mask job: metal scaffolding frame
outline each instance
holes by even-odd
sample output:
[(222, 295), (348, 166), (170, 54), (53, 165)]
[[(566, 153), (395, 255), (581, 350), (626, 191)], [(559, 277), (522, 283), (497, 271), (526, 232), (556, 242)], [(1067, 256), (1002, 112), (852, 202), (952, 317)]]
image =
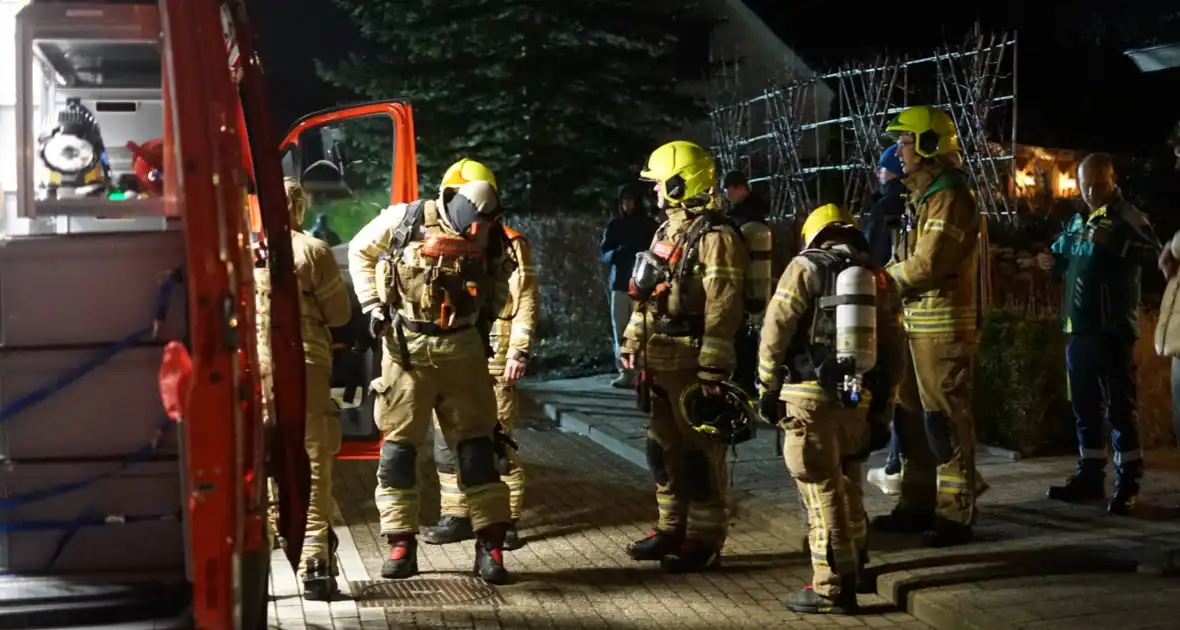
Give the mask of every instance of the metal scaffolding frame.
[[(773, 216), (782, 219), (806, 212), (823, 203), (836, 202), (859, 212), (876, 186), (876, 161), (888, 142), (882, 136), (888, 119), (911, 103), (929, 103), (946, 109), (956, 122), (964, 152), (964, 168), (976, 189), (982, 212), (996, 219), (1013, 222), (1016, 210), (1013, 176), (1016, 123), (1016, 34), (985, 34), (976, 26), (960, 47), (943, 47), (929, 56), (915, 59), (882, 57), (871, 63), (851, 63), (826, 74), (803, 76), (791, 69), (784, 70), (756, 96), (744, 99), (735, 66), (730, 65), (713, 81), (709, 105), (715, 153), (722, 169), (745, 171), (752, 183), (764, 182), (769, 188)], [(818, 83), (827, 83), (837, 95), (829, 113), (821, 111)], [(1004, 117), (1010, 118), (1010, 128), (999, 129)]]

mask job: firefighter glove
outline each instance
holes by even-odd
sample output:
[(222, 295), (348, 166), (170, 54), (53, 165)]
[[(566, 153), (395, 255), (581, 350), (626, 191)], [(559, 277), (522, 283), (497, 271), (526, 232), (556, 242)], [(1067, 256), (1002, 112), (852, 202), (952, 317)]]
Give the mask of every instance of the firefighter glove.
[(382, 309), (377, 308), (369, 312), (370, 319), (368, 329), (369, 335), (375, 340), (381, 339), (388, 327), (389, 323)]
[(773, 425), (778, 423), (780, 419), (779, 401), (780, 391), (764, 391), (760, 397), (758, 407), (759, 413), (763, 419)]

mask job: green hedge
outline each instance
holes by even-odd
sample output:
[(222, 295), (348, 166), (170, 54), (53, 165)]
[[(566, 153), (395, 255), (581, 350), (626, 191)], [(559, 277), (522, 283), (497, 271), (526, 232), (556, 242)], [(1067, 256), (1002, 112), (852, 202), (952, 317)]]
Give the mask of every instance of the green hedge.
[(976, 363), (974, 401), (977, 433), (981, 442), (1017, 451), (1024, 456), (1059, 454), (1076, 452), (1072, 418), (1067, 398), (1064, 365), (1065, 338), (1056, 319), (1033, 318), (1019, 312), (996, 310), (988, 313), (984, 318)]
[[(977, 435), (981, 442), (1015, 451), (1026, 457), (1076, 453), (1074, 421), (1068, 402), (1065, 373), (1065, 337), (1057, 319), (1036, 317), (1015, 310), (994, 310), (985, 315), (976, 362), (974, 401)], [(1170, 360), (1156, 356), (1152, 346), (1156, 317), (1152, 312), (1140, 315), (1141, 336), (1135, 347), (1141, 439), (1145, 448), (1164, 447), (1174, 443), (1171, 423)]]

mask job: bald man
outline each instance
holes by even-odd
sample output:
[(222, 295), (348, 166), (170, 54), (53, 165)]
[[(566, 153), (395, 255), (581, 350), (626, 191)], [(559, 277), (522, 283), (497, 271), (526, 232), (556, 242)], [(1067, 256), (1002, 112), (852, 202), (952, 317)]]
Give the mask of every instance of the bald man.
[(1109, 513), (1126, 515), (1135, 509), (1143, 467), (1138, 428), (1136, 375), (1132, 349), (1139, 334), (1138, 319), (1141, 269), (1155, 267), (1162, 248), (1145, 214), (1124, 200), (1118, 187), (1111, 155), (1093, 154), (1084, 159), (1078, 169), (1079, 188), (1087, 211), (1074, 217), (1052, 247), (1052, 252), (1037, 255), (1040, 267), (1066, 276), (1062, 310), (1063, 329), (1069, 336), (1066, 353), (1068, 391), (1076, 423), (1079, 457), (1075, 474), (1062, 485), (1049, 488), (1049, 498), (1069, 502), (1100, 501), (1104, 499), (1105, 451), (1104, 420), (1111, 422), (1114, 466), (1116, 476), (1115, 493), (1108, 505)]

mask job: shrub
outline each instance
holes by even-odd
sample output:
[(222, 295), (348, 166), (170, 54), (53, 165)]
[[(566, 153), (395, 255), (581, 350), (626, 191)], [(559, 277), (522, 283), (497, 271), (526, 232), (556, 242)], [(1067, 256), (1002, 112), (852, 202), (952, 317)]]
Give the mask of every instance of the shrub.
[(608, 372), (612, 369), (614, 358), (609, 304), (608, 269), (600, 260), (598, 248), (599, 237), (608, 219), (602, 215), (572, 214), (550, 215), (521, 214), (507, 216), (505, 221), (524, 235), (533, 249), (536, 269), (541, 287), (541, 311), (535, 357), (530, 363), (530, 370), (542, 378), (562, 378)]

